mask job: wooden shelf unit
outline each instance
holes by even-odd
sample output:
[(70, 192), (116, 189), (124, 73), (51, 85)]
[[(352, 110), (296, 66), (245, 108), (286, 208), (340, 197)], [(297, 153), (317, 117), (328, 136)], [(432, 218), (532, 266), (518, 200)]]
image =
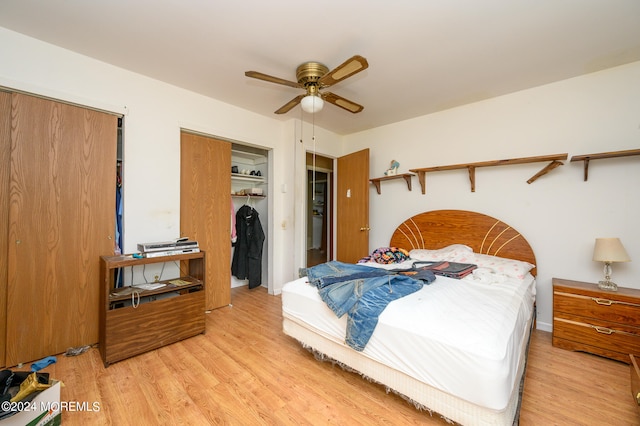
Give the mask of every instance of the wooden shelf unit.
[(376, 188), (378, 194), (381, 194), (380, 182), (388, 180), (391, 180), (403, 178), (407, 182), (408, 190), (411, 191), (412, 185), (411, 179), (414, 174), (410, 173), (403, 173), (400, 174), (375, 178), (370, 179), (370, 181)]
[[(239, 197), (246, 196), (242, 191), (248, 189), (247, 186), (254, 187), (267, 184), (266, 171), (267, 173), (267, 159), (266, 152), (254, 152), (244, 151), (236, 147), (236, 149), (232, 148), (231, 155), (231, 164), (237, 168), (237, 172), (231, 172), (231, 193), (232, 197)], [(266, 198), (266, 193), (260, 196), (256, 195), (252, 196), (258, 199), (262, 198)], [(254, 174), (249, 174), (252, 172), (260, 172), (260, 175)], [(248, 173), (241, 173), (243, 169)], [(265, 193), (266, 186), (262, 187)]]
[(539, 156), (510, 159), (497, 160), (451, 165), (412, 169), (408, 170), (417, 174), (422, 190), (422, 194), (426, 194), (426, 173), (440, 171), (462, 169), (468, 169), (471, 186), (471, 192), (475, 192), (475, 168), (488, 167), (541, 162), (548, 162), (550, 163), (528, 180), (527, 183), (531, 184), (540, 177), (548, 173), (557, 167), (563, 165), (562, 160), (568, 159), (568, 153), (553, 155)]
[(588, 181), (588, 169), (590, 160), (602, 159), (622, 157), (631, 156), (636, 156), (640, 155), (640, 149), (632, 149), (634, 150), (617, 151), (589, 154), (574, 156), (573, 155), (570, 162), (579, 161), (584, 161), (584, 181)]
[[(113, 363), (205, 332), (205, 252), (192, 253), (148, 258), (135, 258), (131, 255), (115, 256), (101, 256), (100, 261), (100, 276), (99, 349), (105, 367)], [(167, 285), (159, 289), (151, 290), (136, 289), (134, 295), (133, 287), (114, 288), (115, 276), (120, 268), (131, 267), (166, 262), (180, 262), (180, 270), (185, 271), (187, 275), (159, 282)], [(180, 280), (186, 282), (177, 285), (170, 282)]]

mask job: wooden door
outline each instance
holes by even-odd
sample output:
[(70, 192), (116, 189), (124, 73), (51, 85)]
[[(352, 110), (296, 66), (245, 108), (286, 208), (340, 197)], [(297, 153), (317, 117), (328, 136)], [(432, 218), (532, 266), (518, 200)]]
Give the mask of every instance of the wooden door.
[(96, 343), (98, 339), (99, 274), (99, 256), (113, 254), (115, 218), (115, 176), (117, 133), (117, 116), (21, 94), (12, 94), (12, 105), (8, 247), (7, 327), (6, 364), (10, 366), (64, 352), (69, 348)]
[(0, 367), (6, 366), (5, 360), (6, 342), (6, 318), (7, 272), (8, 222), (9, 188), (10, 190), (9, 178), (11, 127), (10, 128), (11, 108), (11, 93), (0, 91)]
[(181, 158), (180, 207), (181, 217), (180, 221), (181, 235), (197, 241), (201, 250), (206, 251), (206, 309), (213, 309), (228, 305), (231, 303), (231, 175), (231, 143), (185, 132), (181, 132)]
[(337, 245), (336, 260), (344, 262), (354, 263), (368, 254), (369, 230), (369, 150), (365, 149), (339, 158), (337, 162), (337, 192), (336, 196), (337, 208)]

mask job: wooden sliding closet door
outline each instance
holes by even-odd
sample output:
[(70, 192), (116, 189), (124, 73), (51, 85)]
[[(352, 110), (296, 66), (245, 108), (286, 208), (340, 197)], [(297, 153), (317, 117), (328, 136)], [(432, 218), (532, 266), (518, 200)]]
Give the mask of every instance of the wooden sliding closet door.
[(6, 315), (7, 275), (8, 217), (9, 195), (9, 176), (11, 129), (10, 125), (11, 109), (11, 94), (9, 93), (0, 91), (0, 367), (6, 366), (5, 360), (6, 342)]
[(8, 252), (7, 332), (6, 362), (9, 366), (64, 352), (70, 347), (92, 344), (98, 341), (99, 269), (99, 256), (112, 254), (114, 249), (117, 116), (21, 94), (12, 94), (12, 125), (11, 135)]
[(181, 143), (180, 222), (181, 235), (197, 241), (200, 248), (206, 252), (206, 309), (213, 309), (228, 305), (231, 303), (231, 171), (231, 143), (199, 135), (181, 132)]

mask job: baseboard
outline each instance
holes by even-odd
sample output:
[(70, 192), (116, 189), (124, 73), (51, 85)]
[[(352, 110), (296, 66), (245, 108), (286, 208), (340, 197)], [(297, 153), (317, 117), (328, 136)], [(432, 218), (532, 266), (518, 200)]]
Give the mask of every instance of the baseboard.
[(542, 321), (537, 321), (536, 328), (536, 329), (549, 332), (552, 332), (552, 324), (548, 323), (540, 322)]

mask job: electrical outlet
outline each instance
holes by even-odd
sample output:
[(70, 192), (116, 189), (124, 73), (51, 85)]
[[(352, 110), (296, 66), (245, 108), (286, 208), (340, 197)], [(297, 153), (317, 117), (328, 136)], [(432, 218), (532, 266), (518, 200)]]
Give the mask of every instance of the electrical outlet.
[(159, 275), (155, 275), (154, 278), (154, 282), (159, 282)]

